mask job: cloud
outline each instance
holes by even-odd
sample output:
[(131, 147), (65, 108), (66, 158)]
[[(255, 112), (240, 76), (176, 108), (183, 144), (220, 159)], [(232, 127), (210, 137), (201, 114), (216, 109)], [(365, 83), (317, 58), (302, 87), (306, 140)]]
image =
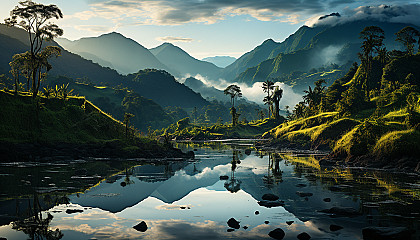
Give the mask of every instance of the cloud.
[(164, 42), (190, 42), (195, 41), (191, 38), (178, 37), (170, 36), (166, 36), (164, 37), (160, 37), (156, 38), (156, 40)]
[[(267, 94), (263, 92), (262, 87), (263, 82), (257, 82), (250, 86), (246, 84), (242, 83), (234, 83), (228, 82), (222, 79), (219, 79), (219, 83), (216, 83), (207, 81), (203, 81), (203, 79), (197, 78), (202, 81), (206, 84), (214, 87), (220, 90), (225, 89), (228, 85), (235, 84), (240, 87), (244, 97), (245, 97), (249, 100), (259, 104), (264, 104), (263, 101), (264, 98)], [(276, 82), (274, 86), (278, 86), (283, 90), (283, 94), (282, 98), (280, 102), (280, 107), (282, 110), (285, 106), (294, 107), (298, 102), (302, 101), (302, 95), (297, 93), (288, 85), (284, 83), (280, 82)]]
[[(132, 21), (139, 22), (143, 24), (168, 25), (175, 25), (195, 22), (212, 24), (231, 16), (247, 15), (261, 21), (277, 21), (294, 23), (298, 23), (305, 20), (300, 17), (310, 15), (328, 10), (333, 6), (336, 7), (341, 5), (356, 2), (353, 0), (304, 0), (299, 1), (291, 0), (221, 0), (150, 0), (146, 1), (140, 0), (87, 0), (94, 12), (105, 18), (113, 18), (118, 17), (131, 18)], [(74, 16), (86, 19), (90, 13), (86, 12)]]
[(352, 9), (346, 7), (339, 17), (337, 14), (322, 16), (317, 16), (310, 19), (304, 25), (311, 26), (334, 25), (361, 20), (374, 20), (382, 22), (406, 23), (413, 24), (420, 26), (420, 18), (418, 17), (420, 13), (420, 4), (414, 4), (392, 5), (383, 5), (385, 4), (374, 6), (362, 6)]
[(105, 32), (109, 32), (113, 30), (113, 27), (97, 25), (79, 25), (74, 27), (78, 30), (94, 32), (101, 33)]

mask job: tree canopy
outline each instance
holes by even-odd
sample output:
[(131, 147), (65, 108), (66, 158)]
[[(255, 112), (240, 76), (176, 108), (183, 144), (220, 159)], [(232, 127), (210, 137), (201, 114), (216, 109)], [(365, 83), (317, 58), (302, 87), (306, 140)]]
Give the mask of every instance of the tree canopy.
[[(54, 55), (58, 56), (60, 53), (60, 49), (56, 47), (43, 48), (44, 41), (50, 41), (54, 38), (63, 35), (63, 30), (57, 26), (57, 25), (47, 21), (53, 18), (58, 19), (63, 17), (61, 10), (55, 5), (45, 5), (34, 2), (30, 0), (19, 2), (19, 4), (10, 13), (10, 17), (5, 20), (6, 25), (11, 27), (18, 26), (24, 29), (28, 34), (30, 49), (28, 53), (14, 57), (17, 62), (11, 62), (12, 74), (18, 78), (17, 69), (25, 69), (25, 74), (32, 83), (31, 90), (34, 97), (37, 96), (40, 83), (52, 66), (48, 62), (48, 58)], [(44, 67), (45, 72), (41, 73)], [(18, 79), (14, 81), (18, 84)]]

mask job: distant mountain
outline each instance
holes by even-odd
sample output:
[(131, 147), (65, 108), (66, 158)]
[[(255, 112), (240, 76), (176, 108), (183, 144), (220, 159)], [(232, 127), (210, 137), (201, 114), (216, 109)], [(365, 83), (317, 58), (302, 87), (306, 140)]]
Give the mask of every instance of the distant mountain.
[(224, 101), (229, 101), (230, 103), (230, 98), (229, 98), (224, 94), (222, 90), (217, 89), (213, 87), (208, 86), (201, 81), (192, 77), (190, 77), (185, 80), (184, 85), (188, 86), (190, 88), (194, 91), (201, 94), (203, 97), (211, 101), (213, 100)]
[[(65, 50), (62, 50), (61, 56), (50, 60), (53, 66), (53, 67), (49, 74), (54, 75), (62, 75), (76, 79), (77, 78), (81, 78), (86, 79), (94, 83), (99, 84), (100, 82), (117, 85), (121, 83), (121, 76), (114, 70), (102, 67), (99, 65), (83, 58), (78, 55), (69, 52)], [(3, 73), (8, 73), (10, 69), (9, 63), (11, 60), (14, 54), (25, 52), (29, 49), (28, 33), (22, 29), (14, 27), (8, 27), (4, 24), (0, 24), (0, 71)], [(45, 45), (59, 45), (55, 42), (46, 42)]]
[(176, 106), (184, 108), (202, 107), (209, 104), (200, 94), (195, 92), (183, 84), (176, 81), (174, 77), (165, 71), (152, 69), (145, 69), (147, 70), (142, 70), (134, 74), (131, 74), (125, 77), (126, 80), (124, 85), (130, 89), (132, 89), (144, 97), (152, 99), (162, 106)]
[(72, 41), (60, 38), (55, 40), (68, 51), (78, 54), (83, 57), (98, 63), (105, 67), (114, 67), (120, 74), (128, 74), (137, 72), (144, 69), (151, 68), (166, 70), (170, 72), (174, 72), (162, 63), (144, 47), (135, 41), (124, 36), (119, 33), (113, 32), (112, 33), (104, 34), (98, 37), (82, 38), (78, 40)]
[(161, 62), (172, 69), (176, 69), (182, 76), (189, 75), (195, 76), (197, 74), (210, 78), (213, 78), (220, 74), (222, 69), (218, 67), (212, 63), (207, 62), (196, 59), (180, 48), (170, 43), (165, 43), (155, 48), (149, 49), (156, 57)]
[(202, 61), (206, 61), (212, 63), (221, 68), (225, 68), (227, 66), (231, 64), (235, 61), (236, 61), (236, 58), (228, 56), (217, 56), (213, 57), (207, 57), (202, 59)]
[[(128, 88), (144, 97), (152, 100), (162, 106), (177, 106), (185, 108), (196, 107), (201, 107), (209, 104), (206, 100), (186, 86), (176, 81), (174, 77), (165, 71), (151, 69), (138, 71), (134, 74), (123, 76), (117, 73), (117, 71), (99, 65), (83, 58), (77, 55), (62, 49), (62, 56), (51, 60), (53, 67), (48, 76), (60, 75), (90, 83), (94, 85), (107, 85), (111, 87), (119, 86)], [(8, 28), (4, 24), (0, 24), (0, 73), (9, 73), (10, 68), (9, 64), (14, 54), (25, 52), (29, 50), (28, 41), (28, 35), (24, 30), (17, 28)], [(58, 45), (54, 41), (48, 44)]]
[(250, 67), (256, 66), (257, 65), (268, 58), (273, 50), (274, 49), (279, 46), (279, 43), (275, 42), (271, 39), (268, 39), (251, 51), (243, 55), (233, 63), (228, 66), (224, 68), (220, 76), (222, 78), (228, 81), (232, 81), (241, 73)]
[(80, 83), (68, 78), (61, 76), (51, 76), (46, 82), (45, 84), (51, 86), (69, 84), (69, 88), (74, 90), (73, 94), (79, 94), (80, 96), (84, 96), (106, 113), (111, 114), (116, 119), (123, 121), (124, 119), (124, 114), (128, 112), (134, 114), (134, 118), (130, 119), (130, 123), (137, 129), (144, 132), (147, 132), (149, 126), (153, 129), (159, 129), (166, 127), (182, 118), (187, 117), (187, 113), (183, 110), (183, 116), (179, 117), (166, 113), (164, 109), (154, 101), (141, 96), (138, 93), (124, 89), (119, 89), (117, 90), (110, 87), (96, 87), (91, 84)]
[[(249, 84), (264, 81), (267, 79), (279, 77), (283, 74), (289, 74), (296, 71), (308, 71), (312, 68), (316, 68), (333, 63), (341, 65), (351, 61), (358, 61), (357, 53), (360, 52), (361, 40), (358, 34), (367, 26), (380, 26), (385, 32), (385, 39), (384, 43), (388, 50), (401, 48), (395, 41), (395, 33), (409, 24), (395, 23), (390, 23), (371, 21), (357, 21), (333, 26), (316, 26), (312, 28), (305, 26), (301, 27), (297, 32), (281, 43), (276, 43), (271, 40), (268, 40), (249, 53), (245, 54), (234, 63), (226, 68), (223, 74), (226, 76), (230, 76), (246, 66), (249, 67), (241, 73), (237, 74), (233, 81), (241, 82)], [(252, 63), (265, 57), (269, 58), (253, 66), (248, 66)]]

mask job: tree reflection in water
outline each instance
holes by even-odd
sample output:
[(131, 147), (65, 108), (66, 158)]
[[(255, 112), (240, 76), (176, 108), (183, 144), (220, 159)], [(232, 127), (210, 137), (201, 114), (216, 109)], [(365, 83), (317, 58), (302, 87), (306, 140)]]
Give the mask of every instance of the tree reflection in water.
[(127, 167), (125, 170), (125, 176), (124, 181), (119, 184), (123, 187), (127, 186), (128, 185), (136, 183), (134, 181), (130, 179), (130, 175), (134, 174), (133, 173), (133, 168), (128, 169)]
[(279, 154), (273, 153), (269, 153), (268, 156), (268, 162), (267, 175), (263, 175), (263, 181), (265, 185), (269, 188), (271, 188), (279, 183), (283, 182), (282, 175), (283, 172), (281, 171), (279, 163), (282, 160)]
[(16, 221), (12, 223), (12, 229), (23, 232), (29, 236), (29, 239), (35, 240), (39, 240), (43, 239), (48, 240), (56, 240), (61, 239), (64, 235), (58, 228), (55, 230), (50, 230), (50, 224), (53, 218), (53, 217), (50, 213), (46, 213), (46, 217), (42, 212), (42, 209), (40, 204), (38, 194), (34, 191), (33, 205), (32, 207), (29, 200), (28, 212), (31, 217)]
[(239, 151), (235, 149), (233, 150), (232, 151), (231, 172), (231, 175), (230, 179), (225, 182), (224, 187), (229, 191), (232, 193), (235, 193), (239, 191), (240, 189), (241, 180), (235, 179), (235, 171), (237, 167), (237, 164), (240, 164), (241, 162), (239, 159)]

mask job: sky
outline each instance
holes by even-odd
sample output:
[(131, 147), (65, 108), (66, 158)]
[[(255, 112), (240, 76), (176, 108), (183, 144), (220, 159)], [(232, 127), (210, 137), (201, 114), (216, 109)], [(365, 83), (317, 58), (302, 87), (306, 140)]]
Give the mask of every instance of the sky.
[[(229, 56), (238, 57), (259, 45), (265, 40), (270, 38), (279, 43), (303, 25), (310, 25), (321, 16), (335, 12), (347, 12), (350, 16), (354, 15), (361, 6), (374, 6), (385, 4), (393, 6), (404, 5), (416, 6), (420, 8), (420, 0), (414, 1), (392, 0), (388, 1), (364, 0), (70, 0), (38, 0), (37, 2), (45, 4), (56, 4), (63, 12), (65, 18), (55, 21), (64, 31), (63, 37), (74, 40), (84, 37), (91, 37), (114, 31), (134, 40), (147, 48), (153, 48), (165, 42), (170, 42), (180, 47), (197, 59), (214, 56)], [(8, 18), (10, 11), (18, 4), (18, 0), (0, 0), (0, 19)], [(410, 11), (411, 7), (406, 7), (403, 11)]]

